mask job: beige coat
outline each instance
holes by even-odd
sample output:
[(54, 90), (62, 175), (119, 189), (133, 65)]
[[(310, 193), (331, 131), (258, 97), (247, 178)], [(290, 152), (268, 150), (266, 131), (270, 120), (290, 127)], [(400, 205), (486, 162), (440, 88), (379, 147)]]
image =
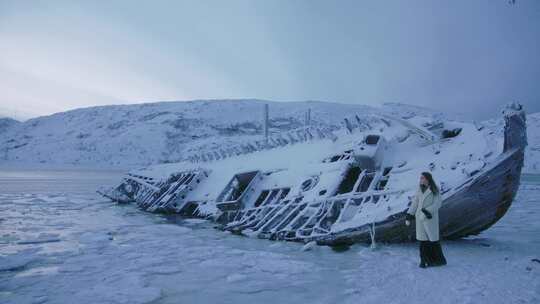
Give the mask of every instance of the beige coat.
[[(415, 216), (416, 228), (416, 239), (420, 241), (439, 241), (439, 213), (438, 211), (441, 205), (441, 199), (440, 195), (434, 195), (429, 188), (424, 192), (423, 194), (419, 188), (413, 199), (412, 203), (407, 212), (408, 213)], [(433, 215), (429, 220), (420, 209), (424, 208)]]

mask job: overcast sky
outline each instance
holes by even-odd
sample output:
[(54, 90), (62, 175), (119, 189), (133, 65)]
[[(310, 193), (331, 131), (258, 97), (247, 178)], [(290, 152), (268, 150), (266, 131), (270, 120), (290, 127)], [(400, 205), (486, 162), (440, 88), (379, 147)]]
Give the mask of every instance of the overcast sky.
[(495, 116), (505, 102), (521, 101), (530, 112), (540, 111), (540, 0), (517, 0), (514, 6), (507, 0), (474, 0), (431, 1), (427, 0), (371, 1), (254, 1), (0, 1), (0, 114), (26, 118), (85, 106), (167, 100), (254, 98), (282, 101), (295, 100), (317, 100), (376, 105), (385, 102), (402, 102), (456, 112), (465, 112), (478, 119)]

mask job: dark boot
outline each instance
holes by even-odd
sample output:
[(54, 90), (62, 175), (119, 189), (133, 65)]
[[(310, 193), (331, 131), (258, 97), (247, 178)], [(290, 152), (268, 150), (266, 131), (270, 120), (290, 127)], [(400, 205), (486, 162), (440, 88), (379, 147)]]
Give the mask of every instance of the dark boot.
[(447, 262), (444, 255), (442, 251), (442, 248), (439, 241), (436, 242), (431, 242), (431, 251), (433, 262), (433, 266), (442, 266), (447, 264)]
[(424, 241), (419, 241), (420, 262), (419, 267), (421, 268), (425, 268), (427, 267), (426, 258), (426, 242)]
[(424, 260), (426, 264), (427, 267), (430, 267), (434, 265), (434, 260), (433, 253), (432, 242), (428, 241), (425, 241), (424, 249), (425, 255)]

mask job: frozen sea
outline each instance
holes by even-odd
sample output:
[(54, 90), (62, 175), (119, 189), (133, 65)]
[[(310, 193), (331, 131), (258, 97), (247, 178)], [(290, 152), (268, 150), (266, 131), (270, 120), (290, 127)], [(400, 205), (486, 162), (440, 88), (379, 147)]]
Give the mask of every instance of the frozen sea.
[(540, 175), (525, 175), (516, 200), (505, 217), (494, 226), (477, 237), (442, 243), (449, 264), (445, 267), (425, 269), (418, 268), (418, 250), (416, 244), (379, 244), (375, 250), (366, 245), (355, 245), (346, 251), (335, 251), (327, 247), (315, 247), (309, 251), (302, 251), (302, 244), (268, 241), (237, 236), (214, 229), (212, 223), (201, 220), (171, 218), (143, 212), (131, 205), (115, 205), (94, 193), (99, 186), (114, 183), (119, 180), (120, 172), (93, 170), (65, 170), (31, 171), (1, 170), (0, 175), (0, 303), (332, 303), (540, 303)]

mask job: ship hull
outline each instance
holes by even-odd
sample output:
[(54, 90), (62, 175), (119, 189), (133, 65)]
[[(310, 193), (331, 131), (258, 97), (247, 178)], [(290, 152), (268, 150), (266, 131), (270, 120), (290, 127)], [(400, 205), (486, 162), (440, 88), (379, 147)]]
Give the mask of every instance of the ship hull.
[[(128, 173), (123, 183), (105, 196), (120, 202), (135, 201), (142, 209), (153, 212), (175, 212), (190, 216), (199, 216), (211, 219), (221, 224), (221, 228), (235, 233), (272, 239), (305, 242), (316, 242), (321, 245), (351, 244), (358, 242), (395, 242), (412, 241), (415, 237), (414, 225), (405, 225), (406, 207), (405, 195), (411, 195), (417, 186), (410, 182), (411, 176), (403, 173), (412, 169), (401, 169), (407, 162), (392, 164), (388, 167), (382, 165), (384, 151), (388, 148), (380, 136), (371, 135), (352, 149), (325, 159), (317, 170), (310, 173), (298, 188), (291, 184), (294, 179), (286, 174), (286, 170), (230, 172), (233, 176), (217, 196), (189, 196), (211, 173), (211, 168), (191, 169), (156, 178)], [(444, 239), (455, 239), (477, 234), (489, 228), (504, 216), (509, 209), (518, 191), (524, 159), (524, 151), (527, 144), (526, 117), (521, 105), (513, 104), (504, 113), (504, 140), (502, 152), (497, 156), (490, 157), (495, 150), (479, 150), (487, 161), (458, 169), (459, 178), (445, 185), (442, 195), (443, 202), (439, 212), (440, 235)], [(454, 175), (450, 170), (456, 170), (457, 166), (436, 166), (430, 163), (434, 175), (442, 178)], [(399, 184), (405, 184), (408, 188), (385, 188), (395, 180)], [(470, 161), (474, 151), (467, 151), (460, 148), (462, 158), (467, 152)], [(421, 143), (434, 144), (421, 134)], [(212, 184), (228, 175), (217, 174)], [(322, 177), (326, 180), (318, 189), (314, 188)], [(471, 135), (482, 128), (469, 129)], [(393, 206), (389, 203), (392, 198), (398, 201)], [(407, 126), (408, 133), (418, 131)], [(220, 170), (231, 170), (226, 166)], [(394, 164), (398, 170), (393, 172)], [(266, 183), (263, 187), (257, 183)], [(425, 147), (419, 144), (418, 149)]]
[[(444, 199), (439, 212), (441, 237), (445, 239), (455, 239), (477, 234), (495, 224), (509, 209), (518, 191), (521, 177), (521, 169), (523, 165), (524, 154), (522, 149), (506, 152), (500, 156), (501, 160), (493, 167), (463, 185), (460, 189)], [(374, 224), (375, 240), (385, 242), (400, 242), (414, 240), (414, 225), (405, 226), (405, 212), (391, 216), (383, 221)], [(323, 237), (314, 239), (318, 244), (326, 245), (351, 244), (357, 242), (371, 242), (372, 224), (362, 226), (327, 235)]]

